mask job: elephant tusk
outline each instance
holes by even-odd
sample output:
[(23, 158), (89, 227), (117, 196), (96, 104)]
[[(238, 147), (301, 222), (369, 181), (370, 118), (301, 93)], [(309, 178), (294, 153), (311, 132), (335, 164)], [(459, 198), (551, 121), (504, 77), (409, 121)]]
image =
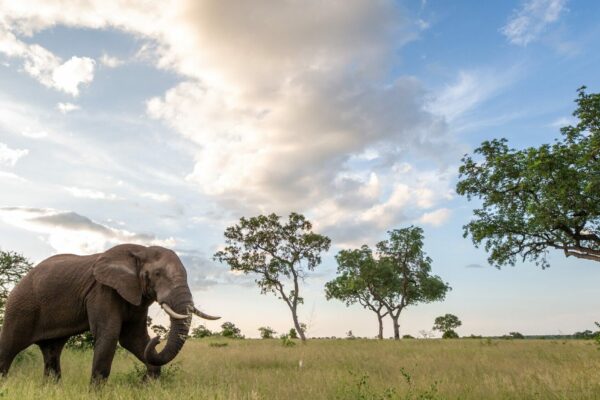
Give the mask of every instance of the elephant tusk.
[(160, 305), (167, 314), (169, 314), (169, 316), (175, 319), (185, 319), (189, 317), (186, 315), (176, 313), (170, 306), (165, 303), (160, 304)]
[(213, 316), (206, 314), (199, 310), (194, 306), (192, 312), (199, 317), (209, 320), (216, 320), (222, 318), (219, 316)]

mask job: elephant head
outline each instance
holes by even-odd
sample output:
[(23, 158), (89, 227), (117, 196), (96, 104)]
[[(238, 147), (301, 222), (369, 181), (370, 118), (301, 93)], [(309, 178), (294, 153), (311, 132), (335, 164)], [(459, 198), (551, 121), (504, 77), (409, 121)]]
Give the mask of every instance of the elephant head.
[(171, 250), (159, 246), (119, 245), (99, 255), (93, 267), (93, 275), (97, 281), (116, 290), (126, 301), (136, 306), (148, 305), (156, 300), (170, 316), (170, 330), (166, 345), (163, 350), (157, 353), (155, 348), (159, 342), (159, 337), (153, 338), (147, 345), (145, 351), (145, 359), (150, 365), (160, 366), (170, 362), (180, 351), (187, 338), (193, 313), (205, 319), (219, 319), (203, 313), (194, 306), (192, 296), (187, 283), (187, 276), (186, 271), (179, 257)]

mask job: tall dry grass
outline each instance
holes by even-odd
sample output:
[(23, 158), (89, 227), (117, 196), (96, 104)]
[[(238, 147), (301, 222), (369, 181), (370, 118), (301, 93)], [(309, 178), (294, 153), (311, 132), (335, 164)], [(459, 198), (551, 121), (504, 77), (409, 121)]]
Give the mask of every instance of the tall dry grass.
[[(41, 353), (32, 347), (12, 368), (9, 376), (0, 384), (0, 397), (11, 399), (257, 399), (594, 399), (600, 398), (600, 352), (592, 341), (501, 340), (403, 340), (399, 342), (367, 340), (312, 340), (307, 344), (284, 348), (279, 340), (204, 340), (188, 340), (182, 352), (158, 382), (142, 382), (140, 364), (125, 351), (118, 351), (109, 382), (100, 390), (91, 390), (88, 385), (91, 366), (91, 352), (65, 351), (62, 358), (63, 380), (57, 384), (43, 380)], [(210, 346), (215, 341), (228, 343), (223, 347)]]

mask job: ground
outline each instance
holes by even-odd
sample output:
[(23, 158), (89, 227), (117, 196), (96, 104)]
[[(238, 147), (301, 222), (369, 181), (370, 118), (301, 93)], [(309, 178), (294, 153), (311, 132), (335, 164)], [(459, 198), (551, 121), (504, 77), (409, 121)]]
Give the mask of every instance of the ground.
[(188, 340), (179, 356), (166, 369), (161, 381), (150, 383), (142, 382), (140, 364), (126, 351), (120, 350), (117, 354), (110, 379), (102, 389), (90, 390), (88, 385), (92, 352), (68, 350), (63, 354), (63, 380), (57, 384), (43, 380), (41, 353), (33, 346), (19, 357), (4, 382), (0, 383), (0, 398), (13, 399), (229, 399), (502, 399), (600, 399), (600, 351), (594, 341), (562, 340), (497, 340), (481, 339), (376, 341), (372, 340), (310, 340), (306, 345), (298, 344), (285, 348), (280, 340), (232, 340), (212, 339)]

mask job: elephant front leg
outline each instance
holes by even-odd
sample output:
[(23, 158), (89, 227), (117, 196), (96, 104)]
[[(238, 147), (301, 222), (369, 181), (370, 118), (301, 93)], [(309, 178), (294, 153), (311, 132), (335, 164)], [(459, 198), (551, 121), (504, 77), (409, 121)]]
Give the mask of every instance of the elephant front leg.
[(121, 334), (119, 341), (122, 347), (131, 352), (140, 361), (145, 364), (147, 371), (144, 377), (144, 380), (151, 379), (156, 379), (160, 377), (161, 367), (151, 365), (145, 362), (144, 352), (147, 345), (150, 340), (145, 322), (145, 319), (143, 321), (125, 326)]
[(110, 374), (112, 364), (118, 340), (118, 335), (114, 334), (112, 335), (97, 335), (94, 349), (94, 353), (92, 367), (92, 372), (91, 383), (95, 385), (105, 382)]

